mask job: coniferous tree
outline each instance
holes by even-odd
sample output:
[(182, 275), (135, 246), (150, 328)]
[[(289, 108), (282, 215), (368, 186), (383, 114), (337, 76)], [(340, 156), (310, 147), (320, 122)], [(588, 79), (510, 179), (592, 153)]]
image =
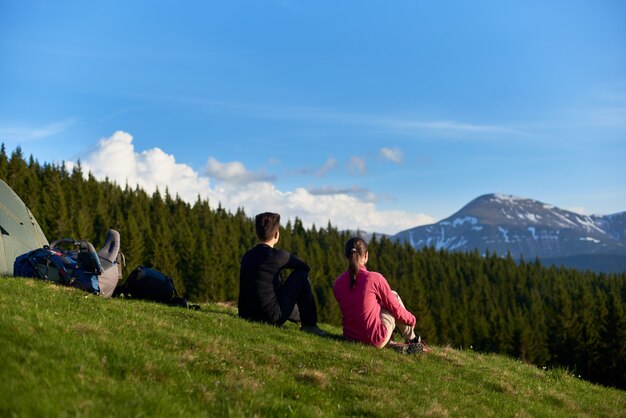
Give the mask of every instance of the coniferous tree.
[(25, 181), (31, 173), (28, 169), (22, 153), (21, 147), (17, 147), (12, 153), (8, 163), (6, 181), (9, 186), (17, 193), (28, 207), (32, 207), (32, 202), (33, 196), (25, 194), (25, 191), (23, 186)]
[(3, 180), (7, 179), (8, 175), (8, 165), (9, 167), (8, 157), (6, 153), (5, 147), (4, 143), (0, 143), (0, 179), (4, 179)]
[(527, 345), (528, 349), (527, 354), (527, 360), (534, 364), (542, 366), (547, 364), (550, 358), (549, 350), (547, 340), (547, 333), (546, 314), (544, 308), (544, 303), (537, 289), (533, 288), (530, 293), (530, 297), (528, 311), (527, 329), (529, 340)]
[(122, 230), (125, 234), (121, 238), (121, 244), (128, 268), (131, 271), (137, 267), (146, 263), (145, 243), (144, 234), (138, 225), (137, 220), (142, 218), (133, 210), (131, 210), (123, 225), (124, 225)]
[(40, 222), (43, 221), (50, 241), (62, 238), (67, 238), (67, 234), (71, 231), (71, 226), (65, 194), (62, 184), (63, 179), (62, 176), (63, 173), (51, 166), (45, 166), (42, 187), (46, 192), (38, 194), (41, 196), (41, 207), (43, 210), (43, 217), (40, 217)]
[(620, 295), (617, 285), (614, 284), (610, 287), (607, 306), (607, 318), (606, 325), (601, 336), (604, 346), (602, 361), (599, 367), (598, 373), (606, 380), (607, 384), (616, 385), (626, 382), (626, 313), (624, 309), (625, 302)]

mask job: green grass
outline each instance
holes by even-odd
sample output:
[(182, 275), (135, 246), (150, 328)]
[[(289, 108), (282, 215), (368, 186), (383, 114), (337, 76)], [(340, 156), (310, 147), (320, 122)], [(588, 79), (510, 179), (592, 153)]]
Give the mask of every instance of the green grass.
[(136, 301), (103, 299), (79, 291), (29, 279), (0, 278), (0, 417), (109, 416), (137, 417), (244, 416), (498, 416), (626, 416), (626, 392), (590, 384), (562, 370), (541, 370), (507, 357), (436, 347), (430, 355), (406, 356), (340, 340), (340, 329), (322, 325), (332, 336), (323, 338), (301, 333), (294, 324), (279, 328), (239, 320), (232, 308), (205, 304), (200, 312)]

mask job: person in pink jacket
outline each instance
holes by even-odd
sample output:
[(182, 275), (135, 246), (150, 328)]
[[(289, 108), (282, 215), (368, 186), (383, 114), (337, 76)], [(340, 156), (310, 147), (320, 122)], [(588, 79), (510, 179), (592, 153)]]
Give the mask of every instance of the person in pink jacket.
[[(380, 273), (368, 271), (365, 266), (368, 260), (368, 251), (366, 242), (362, 238), (356, 237), (347, 241), (345, 248), (345, 255), (349, 262), (348, 270), (343, 273), (336, 278), (333, 289), (334, 295), (339, 305), (343, 318), (343, 334), (345, 338), (381, 348), (388, 346), (405, 353), (426, 352), (430, 350), (413, 331), (417, 321), (415, 316), (405, 308), (398, 294), (391, 289), (386, 279)], [(393, 331), (397, 327), (404, 340), (404, 344), (391, 341)]]

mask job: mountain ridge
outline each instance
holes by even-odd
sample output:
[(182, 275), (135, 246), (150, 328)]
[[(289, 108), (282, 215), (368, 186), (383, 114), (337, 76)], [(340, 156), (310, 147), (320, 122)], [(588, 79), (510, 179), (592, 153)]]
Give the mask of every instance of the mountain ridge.
[(503, 255), (510, 254), (515, 258), (551, 260), (549, 264), (562, 264), (557, 260), (569, 260), (564, 265), (574, 264), (578, 268), (589, 268), (595, 271), (602, 271), (602, 264), (593, 263), (581, 263), (575, 258), (582, 257), (591, 261), (590, 256), (612, 256), (618, 259), (623, 258), (623, 262), (611, 263), (610, 272), (626, 270), (626, 211), (608, 215), (585, 215), (566, 210), (534, 199), (497, 193), (478, 196), (452, 215), (437, 223), (408, 229), (393, 235), (391, 239), (408, 242), (415, 248), (430, 247), (452, 251), (471, 251), (478, 249), (481, 253), (492, 252)]

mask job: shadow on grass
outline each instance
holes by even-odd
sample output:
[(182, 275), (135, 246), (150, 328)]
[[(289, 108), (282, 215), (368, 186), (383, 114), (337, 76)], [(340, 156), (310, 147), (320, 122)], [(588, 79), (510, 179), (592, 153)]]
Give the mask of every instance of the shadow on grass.
[[(283, 325), (278, 327), (268, 324), (260, 322), (250, 321), (245, 319), (239, 318), (237, 309), (235, 305), (230, 303), (217, 303), (215, 304), (210, 304), (202, 305), (200, 311), (203, 312), (207, 312), (213, 314), (223, 315), (253, 324), (257, 324), (263, 326), (273, 327), (279, 329), (287, 329), (299, 327), (299, 324), (288, 322)], [(327, 334), (318, 338), (322, 338), (337, 341), (347, 341), (342, 335), (325, 330)]]

